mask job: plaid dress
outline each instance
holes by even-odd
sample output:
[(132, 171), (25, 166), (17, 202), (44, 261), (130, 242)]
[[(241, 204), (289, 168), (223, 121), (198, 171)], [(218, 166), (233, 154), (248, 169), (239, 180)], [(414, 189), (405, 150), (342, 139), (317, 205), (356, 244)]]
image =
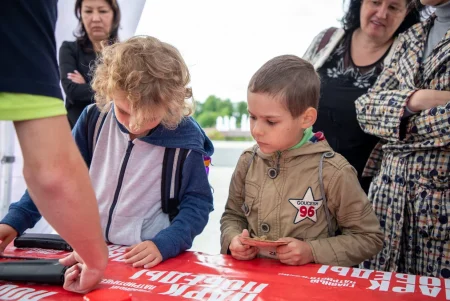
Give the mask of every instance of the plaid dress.
[(450, 212), (450, 102), (445, 105), (422, 111), (418, 114), (402, 119), (407, 101), (414, 92), (421, 89), (450, 90), (450, 30), (435, 47), (427, 59), (423, 59), (423, 55), (428, 33), (436, 17), (433, 16), (427, 20), (417, 24), (400, 36), (400, 42), (390, 63), (381, 74), (370, 91), (356, 100), (357, 117), (363, 131), (381, 137), (383, 141), (374, 151), (366, 166), (365, 175), (375, 175), (369, 193), (369, 198), (379, 219), (385, 238), (383, 249), (376, 257), (363, 263), (364, 268), (450, 278), (450, 246), (449, 242), (450, 228), (448, 223)]

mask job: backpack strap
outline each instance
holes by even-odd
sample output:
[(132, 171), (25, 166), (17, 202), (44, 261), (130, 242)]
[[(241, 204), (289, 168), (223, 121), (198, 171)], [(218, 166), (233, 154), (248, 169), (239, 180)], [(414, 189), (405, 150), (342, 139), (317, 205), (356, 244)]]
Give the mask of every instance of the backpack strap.
[(327, 205), (327, 201), (324, 187), (323, 178), (323, 164), (324, 158), (330, 158), (334, 157), (335, 154), (332, 152), (326, 152), (322, 154), (319, 165), (319, 179), (320, 189), (322, 196), (323, 204), (326, 216), (328, 228), (328, 233), (330, 238), (336, 236), (336, 233), (332, 230), (331, 219), (331, 214)]
[(95, 104), (89, 106), (87, 110), (86, 127), (86, 135), (87, 139), (90, 158), (92, 158), (98, 138), (101, 129), (108, 113), (108, 111), (103, 110), (99, 111), (95, 105)]
[[(246, 191), (245, 188), (245, 179), (252, 164), (257, 154), (257, 149), (258, 151), (259, 147), (256, 143), (252, 149), (252, 153), (249, 161), (247, 165), (247, 167), (244, 178), (244, 183), (243, 187), (242, 194), (245, 200)], [(247, 217), (250, 214), (249, 209), (244, 200), (242, 207), (241, 205), (241, 208), (242, 210)]]
[(180, 202), (179, 197), (179, 192), (181, 187), (182, 173), (184, 163), (186, 158), (190, 151), (189, 149), (175, 148), (167, 148), (166, 147), (162, 166), (161, 189), (161, 206), (163, 212), (169, 215), (170, 223), (179, 212), (179, 206)]

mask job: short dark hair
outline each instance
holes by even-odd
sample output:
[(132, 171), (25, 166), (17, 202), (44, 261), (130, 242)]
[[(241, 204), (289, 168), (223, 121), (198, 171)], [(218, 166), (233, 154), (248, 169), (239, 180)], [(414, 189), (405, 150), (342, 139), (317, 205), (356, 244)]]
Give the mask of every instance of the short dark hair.
[(252, 77), (248, 86), (248, 91), (252, 93), (265, 93), (274, 96), (280, 96), (293, 118), (296, 118), (306, 111), (306, 109), (310, 107), (317, 109), (319, 100), (320, 90), (320, 79), (314, 68), (309, 62), (294, 55), (282, 55), (274, 58), (265, 63)]
[[(346, 32), (352, 32), (356, 29), (360, 27), (360, 12), (363, 0), (350, 0), (349, 6), (341, 22), (343, 27)], [(421, 17), (421, 12), (424, 7), (419, 1), (411, 0), (406, 0), (408, 12), (403, 21), (397, 30), (394, 34), (395, 37), (409, 28), (413, 25), (419, 22)]]
[[(76, 0), (74, 12), (75, 12), (75, 15), (79, 22), (78, 27), (74, 34), (77, 39), (78, 43), (84, 51), (93, 51), (93, 49), (88, 49), (87, 47), (91, 41), (90, 41), (81, 17), (81, 9), (83, 0)], [(112, 44), (118, 41), (118, 33), (120, 25), (121, 15), (120, 9), (117, 0), (105, 0), (110, 6), (113, 11), (113, 18), (111, 30), (108, 39), (108, 44)]]

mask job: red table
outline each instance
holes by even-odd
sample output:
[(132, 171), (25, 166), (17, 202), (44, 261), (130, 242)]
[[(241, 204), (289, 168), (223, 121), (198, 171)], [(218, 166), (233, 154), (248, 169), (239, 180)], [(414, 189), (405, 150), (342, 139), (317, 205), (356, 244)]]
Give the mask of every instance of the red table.
[[(128, 291), (133, 295), (132, 300), (172, 300), (176, 299), (250, 301), (255, 300), (306, 300), (311, 301), (328, 300), (347, 300), (370, 301), (375, 300), (392, 301), (409, 300), (407, 301), (450, 300), (450, 279), (445, 279), (359, 269), (353, 268), (335, 267), (324, 265), (286, 266), (275, 260), (257, 259), (247, 262), (235, 260), (229, 256), (213, 255), (191, 252), (186, 252), (176, 258), (170, 259), (151, 269), (140, 269), (131, 267), (122, 261), (125, 247), (110, 245), (110, 261), (100, 288)], [(61, 287), (7, 282), (0, 282), (0, 300), (34, 301), (41, 300), (83, 300), (83, 296), (65, 291)], [(3, 254), (15, 256), (47, 258), (59, 258), (67, 253), (63, 252), (37, 249), (17, 249), (11, 246)]]

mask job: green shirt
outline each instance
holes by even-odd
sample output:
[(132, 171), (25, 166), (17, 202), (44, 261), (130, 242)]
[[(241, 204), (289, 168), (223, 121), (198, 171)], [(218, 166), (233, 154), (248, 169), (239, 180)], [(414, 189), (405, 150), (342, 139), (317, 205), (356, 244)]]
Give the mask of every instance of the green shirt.
[(60, 99), (52, 97), (37, 95), (13, 93), (0, 92), (0, 120), (19, 121), (30, 120), (65, 115), (67, 114), (63, 101)]
[(302, 146), (310, 140), (314, 135), (313, 130), (312, 132), (312, 127), (308, 127), (310, 128), (305, 129), (301, 141), (297, 144), (290, 148), (289, 149), (289, 150), (296, 149)]

